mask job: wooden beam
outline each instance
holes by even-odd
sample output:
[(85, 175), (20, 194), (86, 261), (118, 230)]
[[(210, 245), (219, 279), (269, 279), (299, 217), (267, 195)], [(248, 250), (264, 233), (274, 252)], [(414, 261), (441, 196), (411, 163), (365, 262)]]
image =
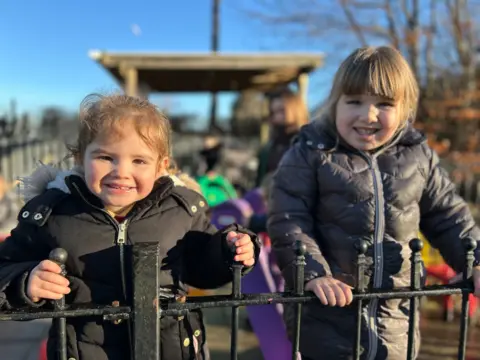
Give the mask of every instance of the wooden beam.
[(280, 68), (289, 68), (293, 67), (305, 71), (310, 71), (317, 67), (321, 66), (323, 62), (321, 58), (302, 58), (292, 57), (259, 56), (250, 58), (243, 56), (224, 56), (220, 55), (212, 56), (165, 56), (145, 55), (143, 56), (106, 54), (97, 60), (106, 67), (116, 67), (122, 64), (141, 69), (178, 69), (187, 70), (191, 69), (206, 70), (257, 70), (261, 71), (270, 70), (274, 70)]
[(138, 73), (137, 69), (132, 67), (129, 67), (125, 69), (124, 82), (124, 90), (127, 95), (132, 96), (137, 96), (138, 94)]
[[(139, 95), (138, 85), (142, 83), (148, 84), (150, 92), (181, 92), (242, 91), (250, 89), (255, 89), (261, 91), (269, 91), (275, 88), (297, 80), (298, 74), (307, 73), (322, 65), (324, 57), (320, 54), (227, 54), (208, 54), (124, 53), (113, 53), (94, 51), (90, 53), (90, 57), (106, 69), (124, 87), (126, 92)], [(215, 85), (211, 84), (211, 75), (215, 73)], [(136, 69), (136, 76), (131, 69)]]
[(303, 100), (306, 106), (308, 106), (307, 101), (308, 93), (308, 89), (309, 77), (308, 73), (303, 72), (299, 75), (297, 80), (299, 93)]

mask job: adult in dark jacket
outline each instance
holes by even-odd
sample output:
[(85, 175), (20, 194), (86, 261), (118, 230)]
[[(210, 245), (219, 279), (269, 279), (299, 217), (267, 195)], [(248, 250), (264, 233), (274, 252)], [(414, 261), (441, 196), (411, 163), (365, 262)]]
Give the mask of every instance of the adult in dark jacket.
[[(24, 180), (26, 204), (20, 213), (18, 226), (0, 247), (0, 291), (4, 293), (3, 307), (46, 306), (46, 299), (58, 299), (65, 295), (67, 304), (92, 303), (106, 305), (131, 303), (130, 260), (128, 255), (134, 243), (149, 241), (158, 243), (161, 264), (159, 292), (180, 298), (186, 295), (189, 285), (199, 288), (216, 288), (231, 281), (230, 265), (232, 241), (236, 238), (236, 260), (242, 262), (248, 269), (255, 261), (254, 254), (259, 248), (254, 235), (236, 226), (217, 232), (210, 224), (205, 214), (206, 203), (203, 197), (183, 185), (176, 176), (167, 174), (170, 137), (168, 120), (145, 100), (119, 95), (113, 95), (88, 101), (82, 112), (80, 133), (76, 146), (71, 149), (78, 165), (74, 170), (67, 172), (42, 165), (30, 178)], [(130, 359), (129, 322), (115, 323), (94, 318), (67, 318), (67, 350), (69, 359), (84, 360)], [(162, 359), (206, 359), (205, 333), (201, 312), (193, 312), (182, 320), (170, 317), (161, 319)], [(69, 254), (66, 265), (67, 279), (59, 275), (60, 269), (55, 263), (47, 260), (50, 250), (58, 247), (64, 248)], [(52, 328), (48, 343), (48, 359), (56, 359), (55, 350), (58, 339)]]
[[(355, 285), (356, 242), (363, 239), (368, 244), (366, 274), (369, 290), (376, 288), (409, 287), (410, 281), (409, 241), (417, 237), (420, 229), (453, 269), (462, 272), (465, 260), (462, 239), (469, 237), (478, 240), (480, 235), (467, 205), (455, 192), (455, 187), (439, 164), (438, 156), (427, 145), (425, 137), (412, 127), (418, 96), (417, 84), (408, 64), (396, 50), (387, 47), (358, 49), (345, 60), (336, 74), (325, 117), (303, 127), (296, 143), (285, 155), (274, 178), (270, 202), (268, 229), (277, 258), (288, 286), (292, 289), (295, 259), (292, 248), (296, 240), (301, 240), (307, 247), (307, 264), (305, 270), (306, 290), (315, 292), (321, 303), (308, 303), (303, 310), (300, 350), (304, 359), (352, 359), (355, 332), (356, 307), (340, 308), (352, 302), (352, 289)], [(377, 300), (366, 301), (362, 318), (361, 360), (402, 360), (406, 358), (409, 305), (409, 299)], [(476, 296), (480, 295), (480, 266), (474, 269)], [(291, 323), (291, 310), (286, 309), (287, 324)], [(416, 323), (416, 350), (419, 344), (419, 331)]]

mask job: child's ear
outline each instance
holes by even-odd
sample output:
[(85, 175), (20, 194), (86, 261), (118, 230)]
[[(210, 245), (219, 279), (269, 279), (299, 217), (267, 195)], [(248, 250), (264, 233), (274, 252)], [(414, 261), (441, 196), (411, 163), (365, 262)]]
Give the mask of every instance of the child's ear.
[(166, 175), (168, 172), (168, 167), (169, 169), (170, 162), (168, 157), (164, 157), (159, 161), (157, 171), (157, 177), (160, 177)]

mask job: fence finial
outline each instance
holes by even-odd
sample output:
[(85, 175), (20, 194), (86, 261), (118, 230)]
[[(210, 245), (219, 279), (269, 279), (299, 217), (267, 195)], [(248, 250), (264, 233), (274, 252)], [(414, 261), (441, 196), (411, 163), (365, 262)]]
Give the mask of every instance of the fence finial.
[(463, 245), (466, 252), (472, 251), (476, 249), (477, 247), (477, 243), (473, 238), (469, 237), (463, 239)]
[(413, 253), (417, 253), (421, 251), (422, 250), (424, 245), (422, 240), (415, 238), (416, 239), (412, 239), (409, 243), (409, 246)]
[(68, 256), (68, 254), (66, 250), (62, 248), (57, 248), (53, 250), (52, 250), (49, 255), (49, 259), (54, 262), (61, 266), (65, 264), (67, 260)]
[(294, 247), (295, 251), (295, 254), (298, 256), (305, 256), (307, 250), (306, 249), (306, 245), (304, 244), (299, 240), (297, 240)]
[(366, 241), (364, 240), (357, 240), (354, 245), (358, 255), (362, 255), (366, 254), (366, 253), (368, 249), (368, 245)]

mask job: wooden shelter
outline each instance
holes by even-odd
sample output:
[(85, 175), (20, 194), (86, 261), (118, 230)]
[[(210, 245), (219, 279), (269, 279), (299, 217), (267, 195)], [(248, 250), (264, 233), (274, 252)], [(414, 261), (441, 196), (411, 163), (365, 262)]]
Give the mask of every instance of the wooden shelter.
[(112, 75), (124, 89), (127, 94), (135, 96), (144, 96), (154, 92), (168, 93), (177, 92), (239, 92), (251, 89), (267, 92), (274, 89), (292, 82), (298, 82), (299, 92), (306, 98), (308, 83), (308, 74), (323, 64), (323, 54), (305, 54), (297, 53), (281, 54), (277, 53), (241, 54), (207, 53), (194, 54), (158, 53), (122, 53), (91, 51), (88, 55)]

